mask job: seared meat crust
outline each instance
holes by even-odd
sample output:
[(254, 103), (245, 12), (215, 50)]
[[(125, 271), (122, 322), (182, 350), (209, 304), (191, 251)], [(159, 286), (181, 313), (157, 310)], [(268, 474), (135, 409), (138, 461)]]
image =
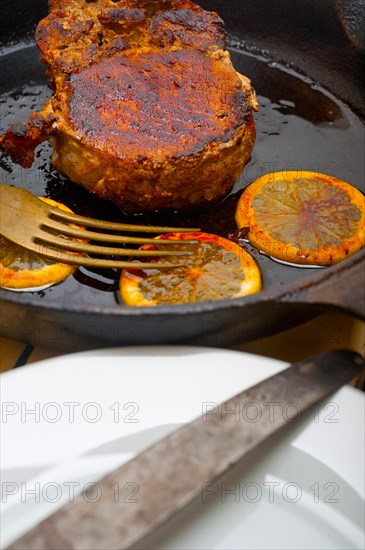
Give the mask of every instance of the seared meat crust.
[(52, 134), (53, 152), (52, 162), (57, 169), (99, 196), (113, 200), (124, 210), (137, 212), (166, 208), (181, 208), (218, 199), (227, 193), (249, 159), (255, 138), (255, 129), (252, 112), (258, 107), (249, 80), (235, 72), (225, 48), (224, 22), (214, 13), (207, 12), (187, 0), (123, 0), (116, 2), (109, 0), (51, 0), (50, 14), (37, 25), (36, 38), (42, 60), (46, 63), (55, 93), (42, 112), (32, 116), (27, 123), (9, 130), (0, 140), (3, 150), (24, 166), (31, 166), (34, 158), (34, 147)]

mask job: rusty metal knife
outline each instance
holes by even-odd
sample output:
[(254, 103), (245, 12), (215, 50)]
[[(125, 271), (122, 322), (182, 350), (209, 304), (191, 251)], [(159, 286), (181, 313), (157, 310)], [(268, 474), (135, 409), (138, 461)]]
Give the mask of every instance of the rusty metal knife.
[[(180, 511), (201, 493), (203, 483), (215, 480), (244, 458), (249, 452), (288, 423), (288, 415), (280, 414), (272, 415), (271, 407), (261, 407), (262, 414), (258, 422), (237, 421), (236, 415), (225, 413), (252, 404), (279, 403), (279, 410), (291, 403), (296, 405), (291, 410), (290, 421), (360, 374), (364, 368), (364, 360), (352, 351), (338, 350), (329, 352), (297, 363), (228, 400), (216, 409), (207, 411), (194, 421), (182, 427), (110, 474), (100, 481), (101, 499), (94, 503), (86, 502), (81, 496), (59, 510), (8, 547), (12, 550), (32, 549), (37, 550), (109, 550), (122, 550), (137, 544)], [(115, 499), (115, 491), (110, 490), (110, 486), (123, 488), (129, 482), (138, 488), (138, 497), (134, 503), (127, 503), (122, 499)]]

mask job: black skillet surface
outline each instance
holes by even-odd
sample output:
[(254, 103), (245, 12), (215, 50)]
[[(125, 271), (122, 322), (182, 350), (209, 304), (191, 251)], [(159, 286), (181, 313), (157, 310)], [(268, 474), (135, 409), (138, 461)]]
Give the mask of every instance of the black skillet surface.
[[(105, 219), (141, 223), (198, 226), (206, 231), (227, 237), (235, 231), (234, 212), (236, 203), (242, 189), (261, 174), (278, 170), (312, 170), (331, 174), (347, 181), (364, 191), (364, 133), (363, 118), (365, 114), (363, 48), (361, 3), (353, 2), (354, 13), (346, 11), (339, 2), (319, 0), (288, 0), (274, 3), (269, 0), (203, 2), (203, 8), (217, 10), (226, 22), (232, 59), (236, 69), (252, 78), (262, 107), (256, 117), (257, 137), (252, 160), (236, 183), (231, 195), (219, 204), (191, 213), (172, 212), (168, 215), (126, 216), (112, 204), (90, 196), (85, 190), (60, 176), (50, 165), (50, 147), (46, 143), (39, 148), (33, 168), (26, 170), (1, 157), (1, 182), (26, 187), (34, 193), (63, 202), (79, 213)], [(364, 317), (363, 292), (364, 254), (360, 253), (336, 266), (323, 269), (309, 269), (284, 266), (259, 253), (247, 245), (247, 249), (256, 256), (263, 274), (264, 291), (256, 295), (234, 300), (149, 308), (130, 308), (122, 304), (118, 292), (118, 273), (111, 271), (92, 272), (80, 270), (65, 282), (41, 292), (17, 293), (1, 290), (1, 333), (33, 344), (70, 349), (81, 349), (106, 345), (154, 344), (184, 342), (206, 345), (226, 345), (265, 336), (298, 323), (329, 307), (341, 307), (359, 316)], [(6, 6), (2, 31), (3, 49), (1, 59), (1, 132), (16, 121), (25, 120), (31, 111), (40, 108), (51, 92), (32, 39), (34, 24), (48, 12), (45, 1), (17, 0)]]

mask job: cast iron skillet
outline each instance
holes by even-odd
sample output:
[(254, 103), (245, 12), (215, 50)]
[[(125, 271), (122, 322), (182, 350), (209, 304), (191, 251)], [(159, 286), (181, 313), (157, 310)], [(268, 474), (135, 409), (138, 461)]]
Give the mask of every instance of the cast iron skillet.
[[(364, 190), (363, 142), (365, 109), (364, 82), (365, 9), (362, 1), (310, 0), (205, 0), (200, 3), (204, 8), (217, 11), (226, 22), (233, 62), (238, 69), (252, 79), (261, 101), (261, 109), (256, 118), (258, 134), (252, 161), (236, 184), (233, 193), (225, 201), (207, 210), (189, 214), (173, 213), (169, 216), (134, 217), (140, 222), (197, 225), (208, 231), (227, 235), (235, 230), (233, 216), (235, 204), (242, 188), (258, 176), (271, 170), (307, 169), (331, 173)], [(330, 268), (312, 270), (283, 266), (247, 247), (256, 256), (263, 271), (264, 290), (258, 294), (239, 299), (148, 308), (129, 308), (120, 303), (117, 288), (117, 273), (79, 273), (65, 283), (39, 293), (17, 293), (1, 290), (1, 334), (38, 345), (75, 350), (110, 345), (156, 344), (185, 342), (203, 345), (223, 346), (266, 336), (295, 325), (329, 308), (339, 308), (365, 319), (364, 288), (364, 251)], [(31, 109), (37, 109), (51, 93), (32, 40), (35, 25), (47, 12), (46, 0), (14, 0), (3, 6), (1, 34), (3, 82), (1, 88), (2, 130), (14, 122), (26, 119)], [(64, 202), (80, 213), (110, 219), (127, 219), (115, 206), (91, 197), (83, 189), (60, 177), (49, 165), (50, 148), (46, 145), (39, 150), (35, 167), (24, 171), (5, 158), (1, 159), (2, 182), (26, 187), (36, 194), (45, 195)]]

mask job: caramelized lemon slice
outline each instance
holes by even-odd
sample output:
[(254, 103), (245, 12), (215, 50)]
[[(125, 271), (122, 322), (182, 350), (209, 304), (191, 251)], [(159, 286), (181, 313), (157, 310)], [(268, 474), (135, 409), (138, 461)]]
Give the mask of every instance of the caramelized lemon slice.
[(263, 252), (277, 259), (293, 263), (311, 265), (327, 265), (340, 261), (361, 249), (365, 243), (364, 221), (365, 217), (365, 200), (363, 194), (351, 185), (332, 176), (306, 171), (300, 173), (291, 171), (268, 174), (256, 180), (243, 191), (238, 203), (236, 213), (236, 221), (239, 228), (247, 228), (247, 237), (251, 244)]
[[(172, 233), (155, 238), (162, 238), (181, 241), (175, 245), (168, 245), (168, 249), (186, 250), (192, 250), (193, 254), (181, 260), (182, 266), (176, 268), (159, 270), (153, 268), (153, 264), (164, 259), (151, 259), (151, 269), (139, 270), (137, 261), (135, 269), (127, 269), (123, 271), (120, 281), (120, 290), (124, 303), (133, 306), (152, 306), (158, 304), (170, 304), (216, 300), (227, 298), (234, 298), (257, 292), (261, 289), (261, 275), (259, 267), (251, 255), (236, 244), (219, 236), (203, 233)], [(144, 249), (167, 249), (167, 245), (159, 245), (156, 241), (156, 245), (143, 246)], [(180, 242), (186, 239), (193, 239), (198, 241), (196, 245), (188, 245)]]
[[(4, 237), (0, 236), (0, 286), (12, 290), (33, 291), (38, 291), (61, 282), (71, 275), (77, 268), (77, 266), (72, 266), (61, 263), (56, 263), (38, 255), (34, 252), (25, 249), (9, 240)], [(67, 211), (72, 212), (69, 208), (62, 204), (47, 198), (40, 198), (44, 201), (51, 205)]]

